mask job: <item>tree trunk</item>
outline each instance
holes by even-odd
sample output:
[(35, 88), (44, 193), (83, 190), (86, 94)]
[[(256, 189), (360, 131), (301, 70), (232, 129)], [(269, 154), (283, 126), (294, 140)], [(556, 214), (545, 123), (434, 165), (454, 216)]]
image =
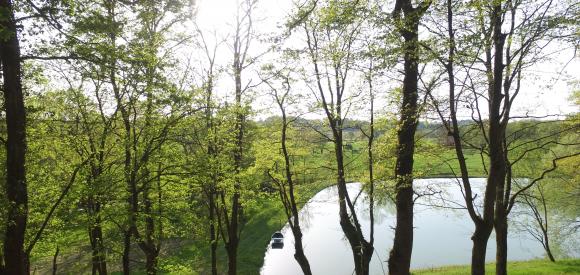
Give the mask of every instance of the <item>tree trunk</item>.
[(2, 253), (2, 250), (4, 249), (0, 249), (0, 274), (5, 274), (4, 267), (4, 257)]
[(544, 247), (548, 257), (551, 262), (556, 262), (555, 258), (552, 253), (549, 243), (549, 240), (546, 232), (545, 237), (545, 242)]
[(496, 244), (497, 248), (496, 253), (496, 275), (507, 275), (507, 248), (508, 250), (507, 244), (508, 226), (506, 221), (508, 217), (503, 217), (495, 224), (496, 240)]
[(154, 249), (152, 250), (147, 252), (146, 255), (146, 272), (148, 275), (152, 275), (157, 274), (158, 254), (158, 252)]
[(55, 251), (55, 254), (53, 255), (52, 268), (52, 275), (56, 275), (57, 273), (58, 266), (57, 265), (57, 261), (60, 249), (59, 251), (59, 249), (58, 244)]
[[(213, 275), (218, 275), (217, 264), (217, 255), (218, 239), (216, 227), (217, 220), (216, 222), (217, 211), (216, 200), (217, 172), (215, 167), (211, 166), (210, 171), (211, 182), (206, 192), (208, 199), (209, 208), (210, 236), (211, 273)], [(208, 74), (208, 78), (205, 91), (206, 93), (206, 107), (205, 111), (206, 129), (208, 137), (207, 152), (209, 158), (213, 159), (217, 158), (217, 155), (215, 145), (216, 144), (215, 137), (210, 135), (214, 130), (212, 107), (213, 83), (213, 69), (214, 59), (210, 58), (210, 66)], [(211, 54), (207, 53), (209, 58)]]
[[(239, 241), (239, 233), (240, 205), (239, 201), (240, 197), (240, 183), (238, 178), (234, 184), (234, 193), (232, 197), (232, 208), (228, 236), (228, 242), (226, 246), (228, 258), (228, 274), (233, 275), (237, 274), (237, 253)], [(242, 134), (238, 133), (237, 150), (235, 158), (236, 166), (236, 175), (240, 175), (241, 163), (241, 151), (243, 146), (241, 141), (242, 137)], [(239, 129), (240, 133), (243, 129)]]
[(496, 275), (503, 275), (507, 273), (507, 218), (506, 207), (504, 202), (507, 167), (507, 153), (504, 147), (505, 137), (505, 125), (501, 122), (502, 102), (505, 96), (502, 92), (502, 83), (504, 66), (503, 61), (503, 55), (505, 35), (501, 33), (502, 17), (502, 8), (500, 2), (494, 2), (493, 11), (491, 15), (491, 19), (493, 24), (493, 42), (495, 54), (494, 55), (493, 80), (490, 86), (489, 95), (489, 146), (490, 172), (488, 176), (488, 185), (492, 184), (496, 186), (495, 199), (495, 208), (494, 223), (496, 235), (497, 252), (496, 255)]
[[(397, 183), (397, 188), (396, 203), (397, 215), (395, 233), (393, 248), (392, 248), (388, 262), (389, 270), (389, 274), (409, 274), (411, 255), (412, 255), (413, 235), (413, 205), (412, 201), (413, 191), (409, 180), (399, 179)], [(410, 187), (402, 187), (406, 185)]]
[(295, 239), (294, 244), (295, 250), (294, 257), (300, 266), (302, 271), (304, 275), (312, 275), (311, 268), (308, 260), (305, 254), (304, 253), (302, 239), (302, 235), (303, 237), (300, 227), (296, 227), (291, 228)]
[(452, 0), (447, 0), (447, 28), (449, 41), (448, 56), (446, 67), (449, 84), (449, 108), (451, 123), (446, 122), (442, 114), (438, 111), (443, 123), (453, 138), (455, 150), (461, 174), (461, 180), (463, 185), (465, 202), (468, 213), (475, 226), (474, 232), (471, 238), (473, 242), (471, 264), (471, 274), (477, 275), (481, 275), (485, 274), (485, 265), (487, 244), (493, 227), (492, 223), (496, 188), (495, 183), (488, 180), (485, 191), (483, 217), (477, 213), (474, 204), (474, 198), (465, 157), (463, 153), (463, 149), (459, 124), (457, 118), (455, 88), (454, 59), (455, 61), (455, 33), (453, 27), (453, 4)]
[(130, 255), (131, 239), (131, 235), (132, 235), (130, 231), (125, 231), (124, 234), (123, 252), (122, 259), (122, 266), (123, 274), (126, 275), (130, 275)]
[(105, 252), (104, 249), (102, 237), (102, 228), (100, 222), (94, 224), (93, 227), (89, 231), (91, 245), (92, 251), (92, 274), (101, 274), (99, 275), (107, 274), (106, 259), (104, 255)]
[(212, 275), (218, 275), (217, 268), (217, 245), (218, 245), (217, 241), (215, 221), (216, 210), (215, 203), (215, 192), (212, 190), (209, 197), (210, 211), (209, 215), (210, 221), (210, 242), (211, 266), (211, 270)]
[(89, 199), (88, 206), (90, 213), (89, 213), (91, 221), (89, 231), (88, 229), (90, 244), (91, 242), (92, 256), (92, 274), (101, 274), (99, 275), (107, 274), (106, 260), (105, 255), (105, 251), (103, 241), (103, 237), (101, 219), (101, 207), (100, 203), (95, 201), (94, 197), (90, 196)]
[[(292, 230), (295, 241), (294, 240), (295, 252), (294, 257), (300, 266), (304, 274), (305, 275), (312, 275), (312, 274), (309, 262), (304, 252), (302, 241), (303, 235), (300, 226), (299, 214), (294, 192), (294, 181), (292, 175), (292, 171), (289, 152), (287, 146), (287, 137), (288, 123), (284, 104), (284, 100), (290, 90), (289, 86), (285, 95), (281, 99), (276, 92), (276, 100), (280, 109), (282, 116), (281, 146), (284, 158), (286, 183), (288, 184), (288, 189), (289, 202), (282, 197), (282, 201), (286, 210), (287, 217)], [(284, 196), (286, 196), (284, 187), (280, 185), (280, 191), (284, 192)], [(285, 83), (289, 83), (288, 79)]]
[[(339, 122), (334, 122), (338, 124), (337, 127), (333, 129), (335, 141), (335, 152), (337, 161), (338, 175), (339, 213), (341, 227), (352, 249), (356, 275), (369, 275), (369, 270), (370, 257), (373, 253), (373, 248), (364, 238), (357, 220), (357, 215), (348, 195), (345, 178), (344, 169), (343, 149), (342, 128), (342, 124)], [(347, 210), (347, 204), (351, 211), (350, 216)], [(352, 216), (353, 221), (350, 220)]]
[(155, 225), (153, 217), (152, 201), (150, 197), (150, 184), (145, 184), (143, 192), (143, 213), (145, 216), (145, 234), (144, 239), (139, 241), (139, 245), (142, 250), (146, 255), (146, 274), (151, 275), (157, 274), (157, 269), (158, 257), (159, 251), (156, 242), (160, 242), (162, 240), (155, 240)]
[(228, 275), (236, 275), (237, 273), (237, 249), (238, 245), (237, 240), (235, 242), (231, 242), (235, 240), (230, 240), (226, 246), (227, 253), (228, 259)]
[(488, 240), (494, 226), (490, 223), (479, 222), (475, 224), (476, 226), (475, 230), (471, 238), (473, 242), (471, 264), (471, 275), (485, 275), (485, 265), (487, 246)]
[(232, 210), (230, 224), (230, 229), (228, 233), (228, 242), (226, 246), (228, 258), (228, 275), (237, 275), (237, 252), (239, 244), (238, 225), (239, 227), (239, 183), (235, 183), (236, 187), (235, 188), (236, 190), (233, 196), (232, 201)]
[[(231, 204), (232, 209), (228, 234), (228, 242), (226, 246), (228, 258), (228, 275), (234, 275), (237, 273), (237, 252), (239, 241), (239, 223), (241, 215), (240, 206), (240, 194), (241, 184), (239, 178), (243, 164), (243, 156), (245, 113), (242, 100), (242, 74), (243, 68), (240, 49), (236, 48), (234, 55), (234, 71), (236, 119), (235, 127), (236, 135), (235, 139), (234, 160), (235, 179), (234, 180), (234, 193), (232, 197)], [(239, 32), (235, 37), (239, 38)]]
[(418, 18), (416, 22), (412, 22), (412, 29), (401, 31), (405, 41), (403, 95), (401, 110), (401, 116), (399, 122), (397, 156), (395, 171), (396, 179), (396, 211), (397, 215), (394, 241), (388, 262), (389, 270), (389, 274), (409, 274), (413, 242), (413, 159), (415, 142), (414, 138), (417, 125), (418, 115), (418, 89), (417, 85), (419, 72), (418, 71)]
[(17, 35), (17, 29), (11, 0), (0, 0), (0, 7), (4, 12), (0, 21), (0, 25), (3, 31), (3, 35), (0, 39), (0, 58), (4, 82), (3, 87), (7, 137), (6, 143), (6, 168), (5, 189), (8, 206), (4, 244), (4, 270), (6, 274), (28, 274), (27, 256), (24, 250), (24, 245), (28, 214), (28, 198), (25, 167), (26, 139), (26, 117), (21, 80), (21, 63), (20, 47)]
[(136, 185), (133, 180), (131, 165), (130, 133), (131, 127), (130, 129), (128, 117), (123, 116), (124, 120), (126, 137), (125, 138), (125, 157), (124, 170), (127, 187), (128, 196), (127, 199), (127, 215), (128, 221), (127, 227), (125, 230), (123, 257), (123, 273), (126, 275), (130, 275), (130, 266), (129, 262), (130, 260), (131, 238), (133, 236), (134, 228), (136, 225), (136, 218), (135, 216), (138, 210), (137, 193)]

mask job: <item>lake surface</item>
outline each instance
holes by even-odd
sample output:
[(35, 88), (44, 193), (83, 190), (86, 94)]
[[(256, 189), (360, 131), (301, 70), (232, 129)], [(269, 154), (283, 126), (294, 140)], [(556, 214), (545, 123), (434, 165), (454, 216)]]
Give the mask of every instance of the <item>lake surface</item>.
[[(414, 181), (415, 189), (420, 190), (441, 191), (438, 195), (421, 197), (415, 202), (414, 239), (411, 268), (423, 268), (447, 265), (470, 264), (472, 243), (470, 239), (474, 226), (465, 209), (450, 209), (449, 207), (461, 207), (464, 203), (460, 188), (455, 179), (418, 179)], [(331, 186), (317, 193), (303, 208), (300, 213), (304, 249), (310, 263), (313, 274), (354, 274), (354, 267), (351, 249), (339, 224), (337, 187)], [(375, 207), (375, 253), (371, 261), (370, 274), (386, 274), (388, 253), (392, 245), (395, 222), (395, 211), (393, 203), (383, 203)], [(287, 223), (281, 230), (285, 237), (284, 241), (285, 245), (282, 249), (267, 248), (261, 273), (263, 275), (291, 275), (302, 274), (301, 270), (294, 258), (294, 238)], [(526, 235), (516, 232), (511, 228), (508, 243), (508, 260), (524, 260), (543, 257), (543, 250), (540, 244)], [(356, 211), (368, 241), (370, 223), (367, 196), (362, 192), (356, 202)], [(487, 260), (491, 262), (495, 261), (495, 241), (493, 233), (488, 243)], [(349, 183), (347, 189), (352, 200), (359, 194), (362, 185), (358, 183)], [(474, 188), (479, 194), (477, 198), (481, 198), (485, 179), (471, 179)]]

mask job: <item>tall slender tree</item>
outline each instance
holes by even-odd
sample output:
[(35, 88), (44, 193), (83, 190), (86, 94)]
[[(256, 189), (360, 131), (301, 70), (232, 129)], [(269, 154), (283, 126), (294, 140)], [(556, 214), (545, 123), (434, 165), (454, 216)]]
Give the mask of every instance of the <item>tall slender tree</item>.
[(331, 1), (324, 3), (319, 3), (305, 12), (300, 9), (299, 14), (307, 15), (301, 21), (300, 26), (306, 38), (306, 53), (314, 74), (313, 79), (307, 80), (313, 84), (312, 91), (326, 118), (331, 135), (320, 132), (326, 140), (333, 144), (336, 169), (336, 176), (339, 201), (339, 214), (341, 227), (351, 247), (356, 274), (368, 274), (370, 261), (374, 252), (374, 247), (366, 240), (357, 214), (355, 210), (354, 202), (351, 198), (346, 185), (346, 169), (344, 149), (345, 147), (343, 135), (344, 121), (350, 107), (347, 90), (348, 84), (347, 80), (353, 69), (357, 50), (357, 40), (361, 35), (361, 26), (363, 22), (360, 15), (365, 3), (357, 1)]
[(294, 119), (288, 117), (287, 110), (288, 104), (293, 100), (290, 71), (285, 70), (281, 70), (273, 73), (272, 80), (281, 82), (278, 87), (269, 80), (264, 81), (270, 87), (272, 96), (278, 107), (281, 115), (281, 128), (280, 139), (282, 155), (284, 160), (284, 170), (282, 178), (275, 176), (268, 169), (268, 174), (272, 180), (276, 183), (279, 189), (280, 198), (283, 204), (288, 223), (294, 237), (294, 246), (295, 250), (294, 257), (300, 266), (304, 275), (311, 275), (312, 273), (309, 261), (305, 254), (302, 239), (303, 235), (300, 223), (300, 219), (295, 189), (294, 171), (292, 165), (288, 142), (289, 128)]
[(394, 241), (388, 262), (389, 274), (409, 274), (413, 243), (413, 160), (415, 145), (415, 134), (419, 117), (418, 96), (418, 84), (420, 55), (419, 36), (419, 26), (421, 19), (431, 4), (429, 0), (421, 1), (417, 7), (413, 7), (412, 0), (397, 0), (392, 14), (397, 30), (403, 38), (404, 74), (400, 115), (397, 137), (398, 142), (395, 171), (396, 183), (396, 224)]
[(230, 202), (226, 204), (226, 190), (220, 190), (219, 194), (221, 202), (220, 217), (223, 221), (222, 230), (221, 234), (224, 242), (228, 257), (228, 274), (232, 275), (237, 274), (238, 249), (243, 226), (243, 213), (241, 197), (242, 185), (242, 175), (246, 165), (244, 164), (245, 152), (247, 145), (247, 139), (246, 132), (248, 111), (247, 104), (248, 97), (247, 93), (254, 85), (251, 81), (244, 83), (244, 74), (247, 68), (256, 62), (251, 56), (250, 47), (255, 41), (256, 37), (253, 14), (256, 8), (257, 0), (245, 0), (238, 5), (235, 16), (234, 31), (229, 45), (233, 53), (233, 59), (231, 70), (234, 79), (234, 102), (235, 124), (233, 131), (235, 135), (233, 155), (234, 179), (232, 193), (229, 198)]

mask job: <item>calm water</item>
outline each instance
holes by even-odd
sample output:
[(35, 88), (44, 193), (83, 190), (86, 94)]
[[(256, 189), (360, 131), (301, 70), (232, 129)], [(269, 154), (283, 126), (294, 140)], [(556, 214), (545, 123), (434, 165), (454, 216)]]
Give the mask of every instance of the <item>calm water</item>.
[[(454, 207), (464, 205), (460, 189), (454, 179), (419, 179), (414, 182), (417, 189), (442, 191), (438, 196), (418, 198), (415, 205), (414, 238), (412, 268), (421, 268), (448, 265), (469, 264), (472, 244), (470, 237), (474, 228), (466, 210), (458, 210), (431, 206), (435, 205), (444, 205)], [(354, 266), (350, 246), (345, 238), (339, 223), (337, 188), (333, 186), (320, 191), (307, 203), (300, 213), (304, 248), (314, 274), (354, 274)], [(375, 253), (371, 261), (371, 274), (384, 274), (387, 269), (386, 262), (394, 234), (395, 218), (394, 206), (390, 203), (375, 206)], [(293, 236), (287, 224), (282, 229), (285, 245), (282, 249), (273, 249), (269, 246), (265, 254), (264, 265), (261, 271), (261, 275), (288, 275), (303, 274), (293, 256), (294, 250)], [(508, 260), (523, 260), (542, 257), (543, 249), (539, 243), (522, 234), (511, 232), (508, 242)], [(369, 228), (368, 203), (366, 195), (363, 191), (356, 203), (356, 211), (368, 241)], [(495, 261), (495, 242), (493, 234), (488, 244), (487, 261)], [(347, 187), (352, 200), (359, 192), (361, 187), (360, 183), (350, 183)], [(480, 187), (475, 190), (481, 193), (485, 179), (472, 179), (472, 185)]]

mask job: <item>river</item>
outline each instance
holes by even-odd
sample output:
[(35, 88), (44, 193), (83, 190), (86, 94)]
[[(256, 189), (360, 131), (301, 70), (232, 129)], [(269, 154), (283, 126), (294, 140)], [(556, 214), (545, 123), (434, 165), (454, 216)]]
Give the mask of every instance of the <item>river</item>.
[[(472, 243), (470, 239), (474, 226), (465, 209), (458, 209), (464, 204), (459, 186), (455, 179), (415, 179), (414, 184), (416, 189), (428, 193), (439, 192), (433, 196), (423, 196), (417, 199), (415, 204), (414, 233), (412, 268), (424, 268), (451, 265), (469, 264), (470, 260)], [(354, 274), (354, 265), (350, 246), (345, 238), (339, 223), (338, 208), (338, 197), (336, 185), (321, 191), (309, 200), (301, 210), (300, 215), (305, 253), (310, 263), (313, 274), (328, 274), (343, 275)], [(383, 202), (375, 206), (375, 253), (371, 261), (370, 274), (386, 274), (388, 253), (392, 245), (395, 222), (395, 210), (392, 203)], [(270, 245), (266, 250), (263, 267), (261, 271), (261, 275), (295, 275), (303, 273), (293, 257), (294, 251), (293, 236), (287, 223), (282, 229), (285, 246), (281, 249), (273, 249)], [(508, 241), (508, 260), (524, 260), (543, 257), (543, 249), (538, 242), (510, 227), (510, 233)], [(368, 240), (370, 222), (366, 192), (361, 192), (355, 206), (358, 217)], [(488, 244), (487, 261), (495, 261), (495, 241), (493, 233)], [(348, 183), (348, 191), (352, 199), (358, 195), (362, 184)], [(472, 178), (472, 184), (476, 192), (481, 194), (486, 179)], [(478, 194), (479, 203), (483, 196)]]

